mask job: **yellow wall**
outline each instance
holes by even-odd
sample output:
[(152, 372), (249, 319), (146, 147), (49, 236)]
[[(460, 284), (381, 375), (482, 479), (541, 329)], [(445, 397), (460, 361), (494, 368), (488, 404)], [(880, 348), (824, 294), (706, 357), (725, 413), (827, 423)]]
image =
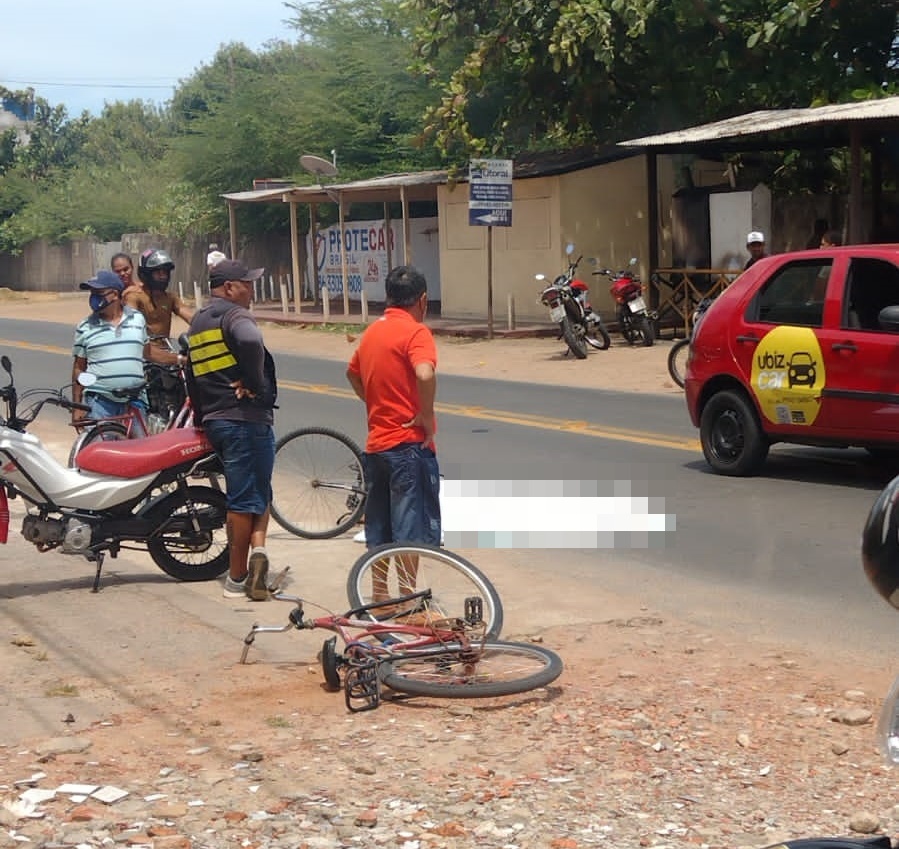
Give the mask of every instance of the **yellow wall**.
[[(606, 278), (592, 277), (590, 271), (606, 266), (618, 269), (626, 267), (631, 257), (638, 257), (637, 271), (645, 276), (648, 272), (647, 180), (644, 156), (636, 155), (627, 159), (558, 176), (514, 180), (512, 227), (493, 227), (493, 313), (498, 327), (506, 321), (508, 295), (514, 296), (516, 318), (525, 321), (548, 321), (546, 308), (537, 302), (541, 286), (534, 278), (539, 271), (551, 278), (566, 269), (565, 245), (569, 242), (575, 245), (575, 255), (584, 254), (577, 275), (590, 286), (595, 308), (610, 316), (613, 309)], [(441, 315), (456, 318), (484, 318), (487, 308), (487, 227), (468, 225), (468, 185), (463, 183), (451, 188), (441, 185), (438, 189), (440, 229)]]

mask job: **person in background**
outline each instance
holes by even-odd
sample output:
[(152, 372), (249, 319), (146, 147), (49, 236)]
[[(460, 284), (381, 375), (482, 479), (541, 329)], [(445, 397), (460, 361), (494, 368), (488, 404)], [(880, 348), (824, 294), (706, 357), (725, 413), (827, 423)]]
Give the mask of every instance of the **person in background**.
[[(130, 404), (145, 406), (141, 398), (133, 402), (115, 394), (116, 390), (128, 390), (140, 385), (144, 382), (144, 359), (156, 360), (156, 353), (149, 344), (144, 317), (141, 313), (124, 305), (122, 297), (124, 286), (119, 276), (108, 270), (101, 270), (91, 279), (80, 284), (81, 289), (90, 291), (89, 303), (92, 313), (76, 326), (73, 344), (72, 397), (75, 402), (87, 404), (91, 412), (73, 410), (72, 419), (75, 424), (88, 416), (92, 419), (101, 419), (125, 414)], [(88, 387), (83, 387), (78, 378), (83, 372), (89, 372), (97, 379)]]
[(183, 357), (178, 353), (171, 351), (166, 341), (171, 335), (172, 316), (176, 315), (189, 324), (193, 316), (193, 311), (187, 307), (179, 297), (167, 291), (175, 264), (165, 251), (150, 248), (141, 253), (138, 266), (138, 275), (141, 285), (133, 287), (124, 293), (125, 304), (139, 311), (145, 317), (148, 334), (162, 355), (160, 362), (183, 365)]
[(822, 246), (822, 239), (829, 229), (829, 224), (827, 219), (819, 218), (814, 221), (813, 232), (806, 244), (806, 249), (814, 249)]
[(750, 256), (744, 266), (744, 270), (748, 269), (757, 261), (767, 256), (764, 234), (760, 231), (752, 231), (747, 236), (747, 246)]
[(222, 595), (227, 598), (247, 597), (255, 601), (267, 600), (269, 560), (265, 549), (275, 451), (273, 419), (277, 390), (274, 360), (264, 345), (262, 335), (250, 310), (255, 281), (265, 272), (262, 268), (250, 270), (241, 260), (225, 260), (215, 265), (210, 274), (210, 302), (195, 313), (189, 329), (190, 363), (187, 372), (189, 394), (196, 416), (225, 468), (229, 570)]
[(120, 252), (113, 255), (110, 261), (111, 270), (118, 276), (124, 287), (124, 293), (127, 293), (132, 287), (139, 288), (139, 284), (134, 278), (134, 267), (132, 259), (127, 253)]
[(842, 246), (843, 242), (841, 232), (838, 230), (829, 230), (821, 236), (820, 247), (825, 248), (838, 246)]
[(208, 254), (206, 259), (207, 269), (210, 271), (217, 264), (227, 258), (225, 254), (219, 250), (211, 250)]

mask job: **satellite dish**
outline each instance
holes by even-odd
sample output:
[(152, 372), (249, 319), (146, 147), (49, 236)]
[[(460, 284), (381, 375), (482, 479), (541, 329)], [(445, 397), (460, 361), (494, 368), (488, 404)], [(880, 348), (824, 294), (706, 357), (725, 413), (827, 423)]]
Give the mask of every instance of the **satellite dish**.
[(321, 157), (314, 155), (308, 154), (300, 157), (300, 164), (304, 169), (318, 177), (332, 177), (338, 174), (338, 170), (335, 164)]

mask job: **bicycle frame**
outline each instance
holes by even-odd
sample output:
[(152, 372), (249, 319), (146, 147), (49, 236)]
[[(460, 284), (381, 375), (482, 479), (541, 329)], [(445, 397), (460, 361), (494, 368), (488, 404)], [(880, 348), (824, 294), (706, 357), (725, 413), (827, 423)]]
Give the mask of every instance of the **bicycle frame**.
[[(381, 663), (398, 657), (438, 655), (446, 654), (450, 645), (452, 651), (480, 653), (476, 641), (484, 638), (484, 624), (475, 604), (466, 611), (466, 618), (440, 619), (425, 625), (415, 625), (387, 620), (374, 620), (361, 618), (364, 613), (406, 605), (412, 602), (426, 603), (431, 600), (432, 590), (428, 589), (351, 610), (344, 614), (333, 614), (309, 619), (304, 617), (303, 598), (277, 592), (272, 595), (273, 600), (290, 601), (296, 606), (288, 616), (289, 622), (282, 626), (267, 626), (254, 624), (244, 640), (240, 663), (246, 663), (249, 649), (258, 633), (281, 633), (291, 630), (325, 630), (336, 634), (344, 643), (347, 653), (346, 663), (349, 667), (343, 686), (347, 708), (352, 712), (374, 709), (380, 704), (380, 683), (377, 676), (377, 668)], [(322, 661), (326, 679), (330, 680), (323, 655)], [(399, 640), (400, 635), (408, 636), (408, 640)]]

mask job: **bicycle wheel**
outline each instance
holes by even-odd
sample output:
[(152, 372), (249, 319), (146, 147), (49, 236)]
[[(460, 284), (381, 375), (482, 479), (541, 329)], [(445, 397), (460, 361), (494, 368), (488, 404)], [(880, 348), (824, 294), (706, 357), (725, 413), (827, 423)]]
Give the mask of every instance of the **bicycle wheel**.
[(689, 354), (690, 339), (681, 339), (674, 343), (669, 352), (667, 364), (670, 376), (679, 387), (683, 388), (685, 384), (684, 378), (686, 370), (686, 365)]
[(546, 686), (557, 678), (563, 670), (561, 658), (553, 652), (534, 645), (510, 642), (496, 641), (477, 644), (464, 648), (460, 645), (446, 647), (445, 651), (431, 655), (413, 654), (388, 659), (381, 664), (378, 671), (381, 682), (392, 689), (406, 694), (447, 698), (476, 698), (502, 696), (525, 692)]
[(101, 441), (112, 441), (129, 439), (125, 425), (115, 422), (102, 422), (93, 427), (84, 429), (76, 438), (71, 448), (68, 460), (68, 465), (71, 469), (76, 467), (76, 459), (79, 452), (88, 445)]
[[(456, 553), (433, 546), (413, 544), (388, 544), (370, 549), (355, 562), (348, 575), (347, 592), (350, 605), (355, 609), (376, 601), (399, 597), (419, 590), (430, 589), (433, 597), (426, 604), (432, 614), (441, 618), (463, 618), (467, 599), (480, 599), (486, 639), (497, 639), (503, 626), (503, 607), (498, 593), (487, 577), (474, 565)], [(379, 611), (372, 611), (369, 615), (375, 619)], [(394, 638), (403, 639), (403, 635), (395, 634)]]
[(284, 436), (277, 442), (272, 487), (271, 515), (286, 530), (303, 538), (322, 539), (337, 536), (357, 523), (364, 509), (365, 487), (361, 449), (348, 437), (334, 430), (316, 427), (299, 429)]

